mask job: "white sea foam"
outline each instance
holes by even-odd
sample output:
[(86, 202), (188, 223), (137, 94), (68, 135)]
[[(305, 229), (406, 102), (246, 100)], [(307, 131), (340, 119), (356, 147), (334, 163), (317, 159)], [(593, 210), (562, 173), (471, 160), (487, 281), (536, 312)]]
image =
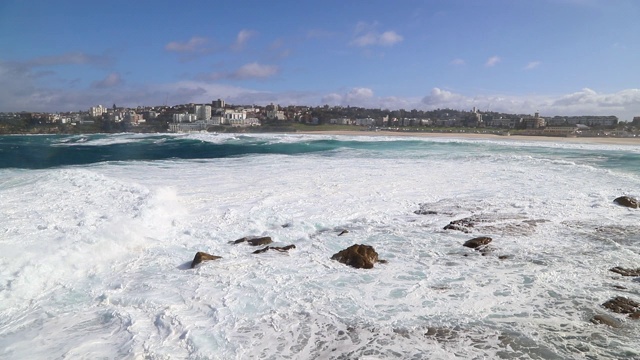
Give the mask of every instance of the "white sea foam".
[[(639, 325), (627, 320), (621, 330), (590, 324), (591, 315), (607, 312), (599, 304), (620, 293), (611, 284), (625, 285), (623, 294), (638, 299), (640, 284), (608, 273), (610, 266), (637, 266), (640, 247), (638, 213), (611, 203), (621, 193), (640, 195), (640, 179), (634, 175), (598, 168), (577, 161), (538, 155), (504, 154), (442, 154), (438, 156), (359, 157), (358, 153), (296, 156), (272, 155), (193, 161), (138, 162), (45, 170), (4, 170), (0, 175), (0, 304), (0, 357), (11, 359), (36, 358), (296, 358), (527, 358), (538, 359), (640, 357)], [(371, 270), (355, 270), (329, 259), (332, 254), (355, 243), (371, 244), (388, 264), (378, 264)], [(277, 245), (297, 245), (288, 253), (250, 254), (255, 248), (227, 243), (246, 235), (269, 235)], [(496, 221), (479, 226), (472, 234), (442, 230), (448, 222), (472, 215), (494, 216)], [(466, 240), (477, 235), (492, 235), (494, 252), (485, 257), (460, 245)], [(224, 257), (190, 270), (189, 264), (197, 250)], [(438, 214), (415, 215), (421, 203)], [(350, 229), (348, 234), (338, 237), (338, 229)], [(511, 259), (499, 260), (497, 255), (510, 255)]]

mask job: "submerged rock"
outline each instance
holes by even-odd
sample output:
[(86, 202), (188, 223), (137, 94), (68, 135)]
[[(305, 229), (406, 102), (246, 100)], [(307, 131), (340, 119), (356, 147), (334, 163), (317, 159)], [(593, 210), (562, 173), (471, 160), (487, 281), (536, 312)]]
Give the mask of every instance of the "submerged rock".
[(499, 234), (520, 235), (527, 235), (533, 233), (538, 225), (548, 221), (543, 219), (528, 219), (518, 214), (479, 214), (451, 221), (444, 228), (444, 230), (454, 230), (466, 233), (478, 232)]
[(640, 208), (640, 201), (637, 199), (627, 196), (622, 196), (613, 200), (613, 202), (621, 206), (623, 206), (631, 208)]
[(346, 249), (342, 250), (331, 257), (332, 260), (336, 260), (347, 265), (357, 268), (363, 268), (368, 269), (373, 268), (373, 264), (377, 262), (386, 263), (386, 261), (378, 259), (378, 255), (374, 248), (367, 245), (355, 244)]
[(488, 244), (492, 241), (492, 238), (488, 237), (477, 237), (466, 241), (463, 245), (463, 246), (475, 249), (477, 249)]
[(601, 324), (609, 326), (614, 328), (618, 328), (622, 327), (622, 323), (613, 317), (609, 315), (603, 314), (593, 316), (589, 321), (595, 324)]
[(202, 252), (197, 252), (191, 264), (191, 268), (193, 268), (199, 264), (204, 261), (215, 260), (220, 259), (221, 257)]
[(616, 313), (627, 314), (631, 314), (636, 312), (640, 312), (640, 304), (630, 299), (618, 296), (605, 302), (602, 306)]
[(268, 246), (264, 248), (254, 251), (253, 254), (257, 254), (261, 253), (266, 252), (269, 250), (275, 250), (281, 252), (287, 252), (288, 250), (296, 248), (296, 246), (292, 244), (293, 245), (290, 245), (282, 247), (272, 247)]
[(244, 237), (234, 241), (229, 242), (232, 244), (239, 244), (245, 242), (252, 246), (256, 246), (265, 245), (269, 244), (273, 242), (271, 238), (272, 237), (265, 236), (267, 237)]
[(472, 228), (476, 225), (475, 224), (472, 219), (473, 218), (465, 218), (461, 219), (452, 221), (442, 229), (447, 230), (454, 230), (461, 231), (465, 233), (470, 233)]
[(619, 267), (615, 267), (610, 269), (610, 271), (617, 273), (623, 276), (640, 276), (640, 268), (634, 269), (630, 269)]

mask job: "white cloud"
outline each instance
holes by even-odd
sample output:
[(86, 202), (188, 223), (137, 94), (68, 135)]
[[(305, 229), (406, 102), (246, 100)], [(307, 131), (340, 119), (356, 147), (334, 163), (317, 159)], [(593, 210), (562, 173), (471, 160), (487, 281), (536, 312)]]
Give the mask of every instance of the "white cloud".
[(105, 88), (114, 87), (119, 85), (123, 82), (121, 77), (119, 73), (114, 72), (109, 74), (103, 79), (99, 81), (94, 82), (91, 87), (98, 88)]
[(249, 40), (253, 37), (257, 35), (257, 32), (251, 30), (243, 29), (237, 35), (235, 43), (232, 45), (232, 49), (236, 51), (242, 50), (245, 46), (248, 41)]
[(231, 75), (232, 78), (240, 79), (261, 78), (267, 78), (272, 76), (278, 73), (279, 69), (276, 65), (266, 65), (255, 62), (253, 63), (245, 64), (233, 73)]
[(331, 93), (326, 95), (321, 98), (321, 104), (336, 105), (340, 105), (342, 101), (342, 96), (336, 93)]
[[(272, 102), (284, 105), (295, 104), (312, 106), (325, 104), (359, 106), (371, 108), (398, 109), (424, 109), (449, 108), (467, 110), (475, 106), (483, 111), (487, 110), (519, 114), (532, 114), (538, 110), (543, 116), (568, 115), (614, 115), (625, 121), (629, 121), (635, 116), (640, 116), (640, 89), (627, 89), (615, 92), (604, 93), (588, 88), (567, 94), (551, 95), (476, 94), (466, 95), (453, 90), (435, 87), (425, 96), (421, 98), (386, 96), (378, 97), (370, 87), (356, 87), (340, 91), (330, 91), (323, 93), (308, 91), (269, 92), (197, 80), (136, 86), (123, 82), (119, 73), (113, 73), (95, 83), (93, 87), (75, 88), (63, 85), (57, 86), (42, 86), (40, 73), (22, 63), (0, 61), (0, 107), (0, 111), (75, 111), (99, 104), (116, 102), (119, 106), (162, 105), (168, 96), (170, 104), (209, 102), (214, 99), (221, 98), (232, 104), (254, 104), (265, 105)], [(252, 63), (224, 75), (228, 78), (232, 76), (248, 78), (262, 78), (275, 75), (278, 70), (275, 66)]]
[(493, 56), (488, 59), (485, 64), (486, 67), (492, 67), (501, 62), (501, 58), (498, 56)]
[(41, 66), (68, 65), (84, 65), (107, 66), (113, 63), (114, 61), (110, 56), (102, 55), (93, 55), (80, 52), (70, 52), (59, 55), (46, 56), (35, 58), (25, 63), (25, 65), (30, 67)]
[(393, 31), (385, 31), (379, 36), (379, 40), (378, 41), (380, 45), (386, 46), (390, 46), (400, 42), (403, 41), (403, 37), (395, 32)]
[(532, 61), (527, 64), (524, 69), (527, 70), (531, 70), (536, 68), (542, 63), (539, 61)]
[(212, 81), (217, 81), (223, 79), (239, 80), (258, 79), (266, 79), (279, 73), (280, 70), (278, 66), (274, 65), (267, 65), (255, 62), (244, 65), (234, 71), (225, 71), (206, 74), (201, 74), (196, 77), (197, 80)]
[(364, 22), (359, 22), (356, 26), (353, 39), (350, 43), (351, 45), (359, 47), (376, 46), (392, 46), (403, 41), (403, 36), (394, 31), (389, 30), (381, 33), (377, 30), (378, 24), (376, 23), (369, 24)]
[(463, 66), (461, 65), (466, 65), (466, 64), (465, 60), (458, 58), (454, 59), (451, 62), (452, 65)]
[(441, 89), (436, 87), (431, 90), (430, 94), (422, 99), (423, 103), (429, 106), (433, 106), (445, 108), (446, 107), (450, 107), (450, 105), (461, 101), (464, 97), (446, 90)]
[(358, 103), (372, 98), (373, 96), (373, 90), (372, 90), (368, 88), (354, 88), (348, 92), (345, 97), (346, 102), (349, 103)]
[(628, 89), (613, 93), (605, 94), (586, 88), (574, 93), (559, 96), (543, 95), (477, 95), (472, 97), (440, 89), (435, 87), (429, 95), (421, 99), (424, 109), (448, 108), (459, 109), (469, 109), (475, 106), (479, 109), (519, 114), (524, 113), (533, 113), (539, 110), (544, 116), (567, 115), (616, 115), (622, 120), (631, 120), (633, 116), (640, 114), (640, 89)]
[(193, 37), (185, 42), (180, 42), (174, 41), (169, 43), (165, 45), (165, 50), (173, 52), (185, 53), (198, 52), (204, 51), (205, 47), (208, 42), (208, 39), (203, 37)]

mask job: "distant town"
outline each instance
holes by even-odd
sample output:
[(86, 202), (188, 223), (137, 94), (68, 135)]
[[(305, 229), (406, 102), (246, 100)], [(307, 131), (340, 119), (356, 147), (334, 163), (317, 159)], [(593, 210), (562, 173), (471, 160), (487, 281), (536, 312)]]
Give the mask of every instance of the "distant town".
[(475, 108), (467, 110), (439, 109), (426, 111), (418, 110), (387, 110), (345, 106), (302, 106), (292, 105), (284, 107), (274, 104), (265, 106), (251, 105), (230, 105), (219, 99), (207, 104), (187, 104), (129, 108), (125, 107), (96, 105), (84, 111), (55, 113), (32, 112), (0, 113), (0, 134), (60, 134), (134, 132), (149, 133), (218, 132), (289, 132), (323, 130), (334, 130), (450, 132), (480, 132), (484, 133), (555, 136), (595, 136), (640, 137), (640, 116), (633, 118), (632, 122), (619, 122), (617, 116), (563, 116), (543, 117), (538, 114), (512, 114), (481, 110)]

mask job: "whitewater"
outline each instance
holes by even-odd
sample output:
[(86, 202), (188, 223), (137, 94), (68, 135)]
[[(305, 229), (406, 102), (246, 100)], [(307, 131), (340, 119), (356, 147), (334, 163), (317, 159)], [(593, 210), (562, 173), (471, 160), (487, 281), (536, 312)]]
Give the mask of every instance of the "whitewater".
[[(640, 278), (623, 277), (608, 270), (615, 266), (640, 267), (640, 210), (615, 205), (612, 200), (621, 195), (640, 197), (640, 146), (418, 137), (348, 136), (286, 134), (242, 135), (218, 134), (118, 134), (106, 135), (0, 136), (0, 358), (5, 359), (632, 359), (640, 359), (640, 321), (606, 310), (601, 304), (617, 295), (640, 301)], [(330, 259), (333, 254), (354, 244), (371, 245), (386, 262), (371, 269), (356, 269)], [(247, 236), (271, 236), (275, 246), (296, 245), (294, 250), (253, 254), (256, 247), (228, 242)], [(484, 219), (467, 232), (443, 229), (452, 221), (472, 216)], [(476, 236), (491, 236), (490, 252), (483, 254), (461, 245)], [(198, 250), (223, 258), (189, 267)], [(589, 320), (600, 313), (619, 320), (619, 329)]]

